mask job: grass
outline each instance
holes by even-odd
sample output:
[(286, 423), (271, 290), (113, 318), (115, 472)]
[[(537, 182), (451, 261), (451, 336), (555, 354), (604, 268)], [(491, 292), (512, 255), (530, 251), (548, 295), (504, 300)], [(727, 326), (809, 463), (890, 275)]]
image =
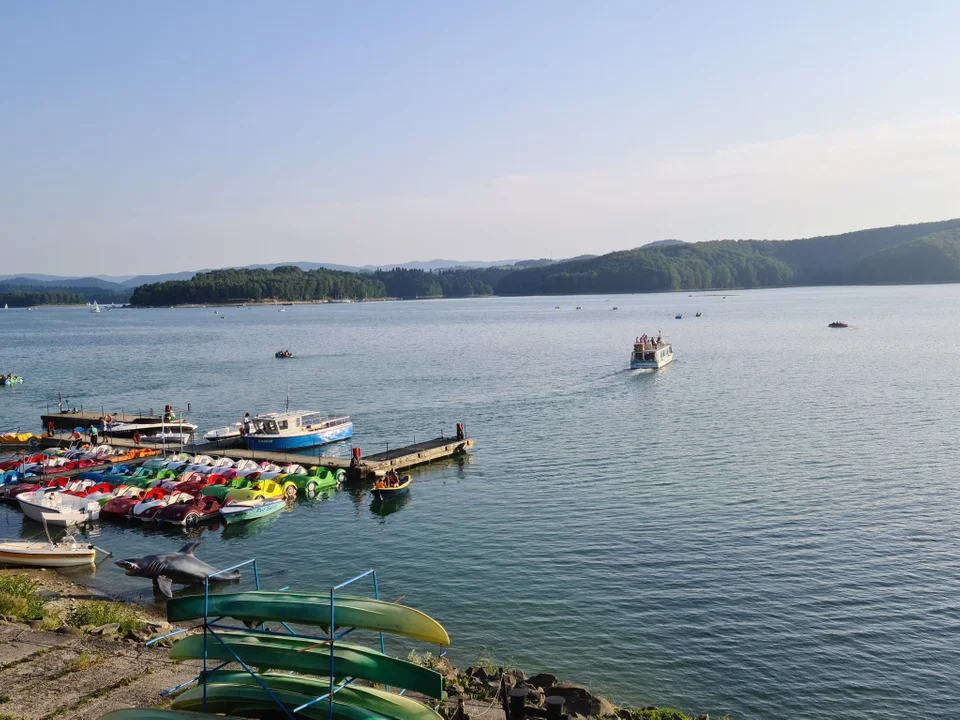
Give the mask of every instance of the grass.
[[(94, 700), (104, 696), (114, 691), (128, 686), (145, 676), (153, 673), (153, 670), (148, 668), (145, 672), (137, 675), (122, 678), (109, 685), (102, 687), (83, 696), (74, 703), (70, 705), (61, 707), (43, 717), (43, 720), (52, 720), (65, 714), (76, 710)], [(0, 720), (5, 720), (1, 715)]]
[(66, 666), (64, 675), (66, 674), (83, 671), (102, 661), (105, 657), (101, 654), (90, 654), (85, 651), (81, 651), (80, 655)]
[(7, 695), (0, 695), (0, 704), (4, 704), (9, 702), (11, 698)]
[(68, 613), (65, 619), (66, 623), (75, 627), (81, 628), (87, 625), (97, 627), (107, 624), (118, 623), (121, 633), (142, 629), (146, 627), (146, 623), (137, 616), (132, 609), (120, 604), (107, 601), (82, 601)]
[(11, 616), (21, 622), (27, 622), (43, 619), (46, 611), (46, 600), (35, 595), (39, 583), (27, 577), (8, 572), (0, 572), (0, 615)]

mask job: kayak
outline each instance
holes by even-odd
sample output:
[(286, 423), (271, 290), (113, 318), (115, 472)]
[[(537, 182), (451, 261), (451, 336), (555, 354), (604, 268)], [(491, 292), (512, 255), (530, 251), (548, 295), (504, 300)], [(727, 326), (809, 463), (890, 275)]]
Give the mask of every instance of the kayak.
[[(218, 642), (207, 641), (207, 657), (232, 663), (235, 659), (234, 652), (247, 666), (292, 671), (304, 674), (325, 675), (329, 672), (330, 645), (319, 645), (314, 640), (288, 635), (267, 635), (242, 631), (238, 632), (217, 632)], [(391, 657), (375, 650), (338, 641), (334, 646), (334, 672), (336, 677), (354, 677), (380, 684), (399, 687), (438, 699), (443, 695), (443, 677), (437, 672), (408, 661)], [(175, 644), (169, 654), (172, 660), (202, 659), (204, 655), (204, 638), (202, 634), (189, 636)]]
[[(277, 621), (326, 627), (330, 621), (329, 595), (308, 593), (249, 591), (249, 592), (209, 595), (209, 617), (228, 616), (238, 620), (256, 622)], [(358, 628), (388, 633), (437, 644), (450, 645), (449, 635), (438, 622), (424, 613), (406, 606), (370, 598), (341, 595), (335, 598), (335, 623), (338, 628)], [(167, 603), (167, 615), (170, 622), (204, 618), (204, 595), (171, 598)]]
[(206, 713), (179, 711), (154, 708), (126, 708), (113, 711), (99, 717), (99, 720), (210, 720), (211, 716)]
[[(281, 704), (291, 710), (313, 700), (329, 691), (329, 681), (306, 677), (272, 673), (261, 673), (254, 678), (251, 674), (241, 671), (217, 671), (209, 674), (205, 687), (198, 685), (177, 696), (172, 705), (173, 709), (194, 710), (203, 709), (206, 694), (206, 713), (225, 713), (258, 718), (278, 713), (277, 704), (258, 683), (258, 679), (266, 685)], [(367, 688), (349, 686), (338, 691), (334, 697), (333, 716), (339, 720), (440, 720), (441, 716), (412, 699), (393, 693)], [(300, 711), (296, 717), (324, 720), (329, 717), (329, 701), (320, 701)]]

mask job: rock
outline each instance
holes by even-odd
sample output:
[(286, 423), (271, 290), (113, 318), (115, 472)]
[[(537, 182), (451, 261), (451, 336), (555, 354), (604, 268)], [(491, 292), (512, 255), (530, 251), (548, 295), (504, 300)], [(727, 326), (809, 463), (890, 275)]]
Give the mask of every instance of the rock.
[(503, 673), (505, 677), (512, 678), (515, 684), (525, 681), (527, 679), (524, 672), (518, 669), (513, 669), (507, 671)]
[(540, 691), (536, 690), (531, 690), (527, 696), (527, 703), (531, 705), (541, 706), (543, 704), (545, 697)]
[(701, 714), (694, 719), (697, 720), (710, 720), (710, 718), (709, 714)]
[(467, 668), (466, 673), (468, 676), (482, 682), (484, 682), (492, 676), (482, 667), (478, 666), (471, 666)]
[(30, 621), (29, 626), (33, 631), (39, 631), (43, 629), (43, 621), (39, 620)]
[(552, 687), (557, 681), (557, 677), (550, 674), (541, 673), (528, 678), (527, 681), (531, 686), (539, 688), (545, 688)]
[(56, 632), (67, 635), (76, 637), (83, 636), (83, 631), (73, 626), (69, 625), (64, 625), (56, 630)]
[(108, 623), (97, 627), (92, 630), (92, 634), (105, 635), (110, 635), (118, 633), (120, 629), (120, 623)]
[(47, 600), (52, 600), (61, 598), (61, 594), (55, 591), (47, 590), (40, 590), (33, 594), (39, 598)]
[(126, 634), (126, 638), (134, 642), (140, 643), (145, 642), (151, 639), (152, 633), (148, 630), (132, 629)]
[(617, 713), (618, 717), (622, 720), (631, 720), (632, 715), (630, 710), (626, 708), (622, 708)]
[(559, 696), (565, 699), (565, 707), (570, 714), (598, 717), (616, 714), (616, 708), (606, 699), (592, 695), (589, 691), (582, 687), (567, 683), (561, 683), (542, 689), (547, 696)]
[(165, 621), (160, 621), (148, 619), (143, 622), (155, 632), (161, 634), (169, 631), (172, 629), (172, 625)]

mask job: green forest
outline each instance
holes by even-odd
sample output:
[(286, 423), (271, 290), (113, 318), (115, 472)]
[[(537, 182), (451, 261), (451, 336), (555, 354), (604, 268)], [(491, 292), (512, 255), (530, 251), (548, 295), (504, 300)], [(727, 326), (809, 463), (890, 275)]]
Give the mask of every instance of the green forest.
[(561, 262), (525, 261), (508, 266), (477, 269), (460, 268), (436, 271), (397, 269), (360, 273), (318, 270), (305, 271), (293, 265), (270, 269), (234, 269), (200, 273), (190, 280), (147, 284), (135, 289), (130, 303), (142, 306), (270, 300), (300, 301), (352, 299), (462, 297), (495, 295), (603, 294), (771, 287), (798, 285), (960, 282), (960, 219), (941, 222), (899, 226), (791, 241), (729, 240), (689, 243), (669, 241), (599, 256), (585, 256)]
[(388, 296), (383, 283), (367, 275), (326, 270), (303, 270), (294, 266), (282, 266), (272, 270), (258, 269), (229, 269), (200, 273), (189, 280), (166, 282), (142, 285), (135, 289), (129, 302), (135, 306), (160, 306), (177, 304), (255, 302), (272, 299), (285, 301), (340, 300), (356, 300), (382, 298)]
[(23, 286), (4, 283), (0, 283), (0, 306), (7, 304), (10, 308), (57, 304), (61, 305), (84, 304), (95, 300), (101, 303), (126, 303), (130, 296), (129, 291), (117, 291), (98, 288), (76, 287), (64, 287), (47, 285), (39, 286)]

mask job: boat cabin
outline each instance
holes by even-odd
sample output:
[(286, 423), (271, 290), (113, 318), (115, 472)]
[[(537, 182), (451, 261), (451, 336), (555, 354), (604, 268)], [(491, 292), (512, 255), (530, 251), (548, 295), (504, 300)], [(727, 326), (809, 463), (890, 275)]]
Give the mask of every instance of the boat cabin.
[(298, 435), (307, 432), (314, 432), (346, 424), (350, 422), (349, 416), (326, 418), (321, 417), (320, 413), (315, 411), (295, 411), (280, 413), (268, 413), (256, 416), (252, 421), (254, 428), (254, 433), (260, 435)]

